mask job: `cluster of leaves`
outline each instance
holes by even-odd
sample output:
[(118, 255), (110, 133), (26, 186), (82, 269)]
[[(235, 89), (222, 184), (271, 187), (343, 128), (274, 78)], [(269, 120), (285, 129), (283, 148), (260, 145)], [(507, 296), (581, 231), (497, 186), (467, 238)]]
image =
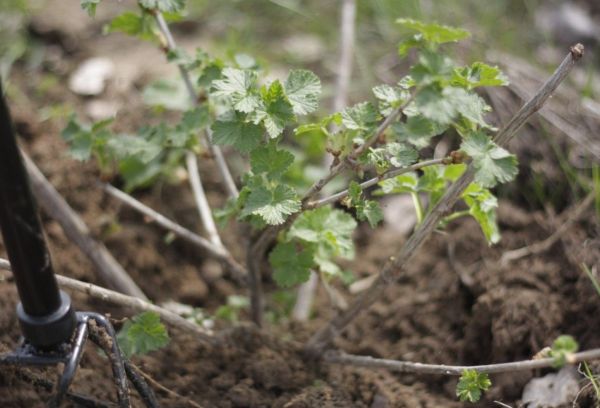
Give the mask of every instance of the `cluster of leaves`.
[[(202, 131), (211, 132), (213, 144), (232, 147), (249, 158), (250, 171), (243, 176), (243, 187), (238, 198), (219, 213), (225, 217), (236, 217), (258, 228), (282, 224), (294, 213), (297, 217), (289, 229), (281, 234), (278, 243), (269, 257), (277, 284), (287, 287), (306, 281), (312, 269), (333, 276), (345, 276), (335, 258), (351, 259), (355, 254), (351, 236), (357, 224), (351, 213), (327, 207), (303, 211), (300, 193), (288, 180), (290, 170), (297, 160), (287, 141), (292, 129), (297, 140), (315, 135), (327, 141), (327, 149), (337, 162), (348, 159), (360, 175), (372, 169), (379, 174), (418, 163), (421, 149), (430, 145), (434, 137), (452, 130), (462, 137), (461, 152), (476, 167), (475, 180), (461, 197), (468, 209), (449, 216), (471, 215), (479, 222), (487, 240), (493, 244), (500, 238), (495, 216), (497, 200), (489, 189), (515, 177), (517, 170), (515, 157), (494, 143), (488, 134), (494, 130), (484, 119), (489, 107), (474, 90), (479, 87), (506, 85), (506, 79), (498, 68), (479, 62), (466, 66), (457, 66), (439, 47), (467, 38), (469, 33), (460, 29), (402, 18), (398, 24), (416, 33), (400, 45), (399, 52), (402, 57), (416, 48), (416, 61), (409, 73), (394, 85), (378, 85), (373, 90), (375, 102), (362, 102), (311, 123), (298, 125), (299, 118), (314, 113), (318, 108), (321, 85), (319, 78), (308, 70), (294, 70), (283, 80), (264, 81), (255, 60), (242, 55), (229, 64), (200, 50), (193, 56), (181, 50), (168, 50), (167, 59), (188, 71), (194, 80), (199, 101), (191, 101), (182, 82), (161, 80), (143, 92), (146, 102), (168, 109), (184, 111), (181, 122), (175, 126), (162, 124), (144, 129), (136, 135), (114, 135), (107, 130), (108, 121), (86, 126), (72, 119), (63, 135), (71, 145), (74, 156), (84, 161), (94, 154), (101, 166), (115, 164), (130, 189), (146, 184), (171, 173), (179, 165), (185, 151), (199, 151), (198, 136)], [(407, 193), (413, 196), (419, 220), (439, 200), (449, 185), (465, 171), (466, 166), (461, 164), (426, 168), (382, 181), (376, 195)], [(153, 16), (160, 11), (173, 20), (182, 10), (184, 0), (139, 0), (140, 13), (127, 12), (115, 18), (106, 28), (107, 32), (118, 31), (160, 44), (167, 49)], [(374, 228), (384, 218), (378, 202), (370, 199), (357, 182), (351, 182), (345, 204), (359, 221), (367, 221)], [(83, 8), (92, 15), (99, 0), (82, 0)], [(392, 115), (394, 119), (385, 133), (378, 131), (382, 122)], [(427, 208), (423, 208), (422, 199), (427, 195)], [(360, 149), (367, 142), (370, 147)]]
[(553, 366), (556, 368), (560, 368), (564, 366), (567, 362), (567, 358), (569, 355), (577, 352), (579, 348), (577, 341), (570, 335), (561, 335), (555, 339), (548, 353), (549, 357), (554, 359)]
[(160, 321), (159, 315), (153, 312), (144, 312), (133, 317), (129, 320), (127, 320), (117, 335), (117, 339), (119, 346), (124, 354), (128, 357), (135, 355), (143, 355), (166, 346), (170, 340), (166, 327)]
[(492, 384), (487, 373), (480, 373), (475, 370), (465, 370), (461, 376), (456, 387), (456, 395), (462, 402), (476, 402), (480, 400), (482, 393), (488, 390)]

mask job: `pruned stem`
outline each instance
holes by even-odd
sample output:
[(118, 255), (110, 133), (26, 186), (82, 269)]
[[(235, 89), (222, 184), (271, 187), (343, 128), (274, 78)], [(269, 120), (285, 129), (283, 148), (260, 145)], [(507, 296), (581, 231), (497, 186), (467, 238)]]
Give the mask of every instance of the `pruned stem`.
[(51, 184), (26, 154), (22, 152), (26, 168), (28, 172), (33, 193), (46, 213), (60, 224), (65, 234), (88, 258), (94, 266), (99, 278), (108, 286), (125, 294), (146, 300), (147, 298), (144, 293), (102, 243), (95, 240), (92, 236), (87, 226), (83, 221)]
[[(452, 184), (441, 199), (425, 218), (401, 249), (397, 256), (392, 258), (384, 265), (377, 278), (370, 287), (353, 301), (348, 309), (335, 317), (313, 335), (306, 345), (307, 349), (316, 355), (320, 355), (339, 333), (363, 311), (369, 308), (376, 300), (380, 299), (384, 289), (396, 279), (424, 242), (432, 233), (446, 214), (452, 209), (462, 193), (474, 179), (475, 169), (471, 163), (465, 172), (456, 182)], [(521, 127), (533, 114), (539, 110), (572, 69), (574, 65), (583, 55), (583, 46), (579, 44), (574, 46), (553, 74), (544, 84), (532, 99), (527, 102), (515, 115), (504, 128), (498, 132), (494, 140), (499, 146), (506, 146), (511, 139)]]
[[(352, 365), (352, 366), (372, 368), (381, 368), (396, 372), (405, 373), (434, 374), (454, 376), (461, 376), (465, 370), (474, 370), (480, 373), (488, 373), (490, 374), (532, 370), (544, 368), (553, 367), (555, 363), (554, 358), (543, 358), (504, 363), (486, 365), (464, 366), (455, 366), (432, 364), (427, 364), (412, 362), (376, 358), (365, 356), (351, 355), (333, 351), (329, 351), (324, 354), (323, 361), (332, 364)], [(600, 359), (600, 349), (593, 349), (567, 355), (566, 360), (568, 364), (575, 364), (587, 361)]]
[[(413, 165), (405, 167), (392, 169), (378, 176), (365, 181), (358, 185), (363, 190), (375, 185), (380, 181), (395, 177), (399, 175), (418, 170), (430, 166), (449, 163), (451, 159), (449, 158), (442, 158), (438, 159), (433, 159), (413, 164)], [(307, 203), (305, 207), (309, 209), (317, 208), (328, 204), (336, 202), (346, 197), (349, 193), (348, 189), (339, 192), (328, 197)]]
[(103, 190), (110, 195), (135, 210), (145, 215), (162, 227), (172, 232), (179, 237), (204, 250), (211, 256), (225, 263), (230, 269), (232, 274), (238, 281), (245, 282), (247, 278), (247, 272), (244, 267), (237, 262), (226, 248), (216, 246), (204, 238), (180, 225), (171, 220), (122, 191), (108, 184), (102, 184)]
[[(116, 305), (129, 308), (136, 312), (150, 311), (159, 314), (164, 321), (173, 326), (187, 331), (191, 331), (197, 334), (200, 339), (213, 344), (215, 340), (211, 332), (183, 318), (175, 313), (138, 298), (129, 296), (95, 285), (57, 274), (56, 278), (60, 287), (83, 293), (93, 298)], [(11, 271), (9, 262), (0, 258), (0, 269)]]

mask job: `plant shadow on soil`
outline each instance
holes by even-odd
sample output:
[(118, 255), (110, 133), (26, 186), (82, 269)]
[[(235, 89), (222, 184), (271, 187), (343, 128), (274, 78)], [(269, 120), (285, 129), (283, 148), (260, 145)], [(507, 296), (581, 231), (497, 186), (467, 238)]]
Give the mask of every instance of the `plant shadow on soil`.
[[(523, 210), (522, 199), (513, 193), (512, 199), (501, 199), (499, 217), (503, 238), (499, 245), (488, 248), (476, 223), (466, 219), (454, 223), (447, 233), (434, 234), (396, 283), (335, 342), (337, 347), (352, 353), (429, 363), (458, 364), (481, 364), (530, 358), (560, 334), (572, 334), (584, 349), (600, 346), (600, 300), (578, 264), (596, 265), (600, 256), (597, 221), (591, 209), (551, 250), (500, 267), (498, 260), (502, 252), (543, 240), (556, 229), (542, 210)], [(314, 364), (302, 355), (302, 343), (333, 314), (326, 293), (318, 292), (314, 317), (306, 324), (288, 322), (261, 331), (246, 324), (225, 328), (218, 346), (203, 345), (188, 334), (172, 330), (170, 346), (133, 361), (164, 386), (207, 407), (373, 407), (461, 407), (454, 394), (456, 378), (426, 375), (392, 374), (385, 371)], [(66, 157), (66, 147), (59, 137), (60, 128), (50, 121), (40, 125), (36, 111), (47, 104), (68, 100), (75, 106), (80, 102), (62, 86), (39, 99), (26, 74), (17, 72), (12, 80), (29, 97), (13, 105), (13, 115), (24, 146), (50, 180), (150, 297), (157, 303), (171, 299), (214, 311), (229, 295), (246, 292), (223, 275), (220, 266), (193, 247), (179, 240), (166, 244), (165, 232), (105, 195), (93, 183), (99, 176), (93, 165), (76, 163)], [(356, 236), (358, 259), (349, 266), (359, 278), (376, 273), (390, 255), (397, 251), (404, 239), (383, 226), (375, 231), (361, 229)], [(98, 284), (90, 264), (67, 239), (56, 221), (42, 217), (57, 272), (68, 276)], [(146, 203), (192, 229), (198, 229), (193, 199), (185, 186), (160, 185), (137, 195)], [(115, 401), (108, 363), (90, 345), (82, 361), (72, 390), (106, 400)], [(0, 407), (43, 407), (50, 396), (20, 378), (15, 370), (1, 369), (0, 374)], [(20, 335), (14, 312), (17, 296), (12, 280), (0, 281), (0, 352), (14, 347)], [(526, 381), (546, 371), (492, 375), (493, 386), (478, 406), (492, 406), (494, 399), (516, 406)], [(117, 320), (131, 313), (73, 293), (74, 305), (79, 309), (108, 313)], [(221, 206), (224, 196), (212, 163), (203, 163), (201, 171), (207, 175), (208, 200)], [(244, 259), (238, 232), (229, 226), (222, 237), (238, 259)], [(131, 126), (144, 121), (136, 103), (124, 109)], [(164, 407), (187, 407), (186, 402), (156, 391)], [(57, 370), (33, 371), (54, 381)], [(583, 406), (592, 406), (591, 396), (583, 394), (578, 401)], [(529, 139), (530, 150), (541, 146)], [(512, 191), (527, 187), (518, 183)], [(521, 143), (515, 147), (521, 158)]]

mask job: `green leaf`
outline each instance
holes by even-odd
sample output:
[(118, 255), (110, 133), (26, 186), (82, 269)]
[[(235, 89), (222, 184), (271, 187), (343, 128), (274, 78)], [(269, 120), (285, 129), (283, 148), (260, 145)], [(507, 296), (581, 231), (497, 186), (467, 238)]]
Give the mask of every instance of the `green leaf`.
[(447, 126), (455, 119), (458, 113), (457, 111), (457, 107), (449, 97), (453, 91), (449, 88), (445, 88), (441, 90), (436, 86), (429, 86), (424, 88), (416, 95), (414, 103), (423, 117), (437, 123), (441, 126)]
[(284, 87), (286, 95), (293, 107), (293, 112), (297, 115), (305, 115), (318, 109), (319, 98), (321, 91), (321, 83), (319, 78), (313, 72), (306, 70), (292, 70), (285, 82)]
[(168, 344), (170, 340), (165, 326), (160, 322), (160, 318), (158, 314), (153, 312), (144, 312), (127, 321), (117, 335), (117, 340), (122, 351), (128, 357), (135, 355), (142, 355), (154, 350), (160, 349)]
[(262, 122), (271, 138), (275, 138), (280, 135), (287, 124), (295, 119), (292, 106), (285, 94), (282, 85), (277, 79), (268, 88), (263, 88), (261, 92), (261, 97), (262, 103), (251, 116), (255, 124)]
[(182, 10), (185, 6), (185, 0), (138, 0), (139, 4), (143, 7), (150, 10), (157, 10), (163, 12), (172, 13), (176, 13)]
[(103, 154), (103, 148), (107, 140), (111, 137), (111, 133), (105, 128), (113, 122), (113, 118), (95, 123), (92, 126), (81, 124), (73, 114), (69, 119), (68, 124), (62, 132), (61, 136), (69, 144), (69, 153), (75, 160), (84, 161), (89, 160), (95, 149), (100, 151), (98, 152)]
[(409, 143), (420, 149), (429, 146), (431, 138), (432, 138), (442, 133), (447, 129), (448, 125), (441, 125), (420, 115), (416, 116), (412, 116), (407, 118), (406, 122), (402, 123), (396, 123), (392, 125), (392, 129), (397, 136), (399, 141)]
[(81, 8), (91, 17), (95, 17), (96, 10), (97, 6), (100, 2), (100, 0), (81, 0), (80, 3)]
[(184, 83), (178, 79), (161, 79), (152, 83), (144, 89), (142, 96), (145, 104), (152, 106), (156, 106), (171, 110), (186, 111), (191, 107), (191, 102), (190, 97)]
[(261, 146), (253, 150), (250, 155), (251, 168), (253, 173), (256, 174), (266, 173), (267, 177), (274, 179), (278, 179), (287, 171), (294, 161), (294, 155), (288, 151), (282, 150), (278, 150), (275, 143), (273, 142), (266, 145)]
[(107, 25), (103, 28), (105, 33), (119, 32), (145, 40), (150, 41), (157, 41), (158, 38), (155, 32), (155, 24), (153, 18), (150, 14), (144, 12), (140, 15), (132, 12), (126, 12), (116, 17)]
[(314, 264), (314, 251), (311, 247), (302, 249), (298, 252), (294, 243), (288, 242), (284, 242), (278, 244), (269, 255), (269, 260), (274, 270), (273, 278), (280, 287), (290, 287), (308, 281), (310, 274), (310, 270)]
[(187, 111), (183, 115), (180, 124), (181, 129), (187, 131), (196, 131), (202, 129), (208, 125), (210, 121), (210, 117), (208, 108), (206, 105), (202, 105)]
[(417, 31), (418, 33), (401, 44), (399, 48), (400, 55), (405, 55), (410, 48), (417, 47), (427, 44), (434, 46), (440, 44), (451, 42), (456, 42), (469, 37), (470, 33), (467, 31), (462, 29), (431, 23), (426, 23), (412, 19), (402, 18), (397, 20), (398, 23), (406, 28)]
[(247, 198), (243, 209), (241, 213), (242, 217), (250, 215), (259, 215), (267, 224), (274, 225), (282, 224), (288, 216), (300, 210), (301, 205), (296, 193), (292, 188), (284, 184), (279, 184), (273, 188), (263, 184), (259, 184), (250, 189), (250, 193)]
[(475, 181), (483, 187), (493, 187), (499, 183), (504, 183), (512, 180), (518, 172), (517, 158), (504, 149), (498, 146), (483, 132), (471, 132), (464, 140), (460, 148), (471, 157), (476, 170)]
[(213, 142), (218, 145), (231, 145), (241, 152), (249, 152), (260, 144), (263, 132), (260, 126), (250, 123), (246, 123), (240, 115), (233, 112), (223, 116), (213, 123), (212, 127), (213, 135)]
[(378, 113), (372, 103), (368, 102), (363, 102), (347, 108), (342, 113), (342, 123), (346, 128), (354, 130), (370, 131), (376, 124), (378, 119)]
[(410, 97), (410, 93), (401, 87), (393, 87), (386, 84), (375, 86), (372, 90), (379, 103), (379, 110), (382, 115), (387, 116), (391, 114), (392, 110), (396, 108), (406, 101)]
[(160, 144), (147, 140), (137, 136), (126, 135), (122, 135), (117, 137), (111, 138), (108, 142), (108, 146), (116, 157), (123, 159), (129, 157), (135, 157), (143, 163), (147, 163), (153, 160), (162, 152), (163, 148)]
[(487, 189), (483, 188), (476, 183), (471, 183), (461, 196), (469, 208), (469, 213), (479, 224), (484, 234), (486, 239), (489, 244), (495, 244), (500, 241), (500, 234), (496, 219), (496, 210), (498, 206), (497, 198)]
[(455, 69), (452, 81), (452, 85), (460, 86), (469, 89), (471, 89), (482, 86), (505, 86), (509, 83), (508, 79), (497, 66), (491, 66), (481, 62), (475, 62), (470, 67), (458, 68)]
[(452, 77), (455, 67), (454, 62), (447, 56), (441, 53), (428, 50), (424, 50), (419, 55), (419, 62), (410, 69), (411, 77), (417, 84), (422, 86), (437, 82), (445, 83)]
[(257, 92), (257, 72), (250, 70), (243, 70), (232, 68), (223, 68), (222, 73), (224, 79), (212, 81), (213, 95), (230, 98), (233, 108), (237, 111), (245, 113), (251, 113), (260, 106), (260, 98)]
[(374, 228), (383, 220), (383, 213), (378, 203), (374, 201), (362, 199), (362, 190), (359, 184), (355, 181), (351, 181), (348, 190), (348, 204), (356, 209), (357, 216), (359, 220), (364, 221), (364, 220), (368, 221), (371, 227)]
[(577, 352), (579, 348), (577, 341), (570, 335), (561, 335), (554, 341), (550, 351), (549, 356), (554, 359), (553, 363), (553, 367), (558, 368), (562, 367), (567, 363), (567, 359), (569, 355)]
[(480, 373), (475, 370), (464, 370), (460, 378), (456, 388), (456, 394), (460, 401), (467, 402), (476, 402), (480, 400), (482, 393), (490, 388), (492, 384), (487, 373)]
[(378, 173), (381, 174), (388, 170), (391, 167), (399, 168), (408, 166), (416, 162), (418, 158), (418, 152), (413, 148), (407, 144), (390, 142), (386, 144), (382, 147), (378, 148), (370, 148), (366, 156), (367, 163), (375, 166)]

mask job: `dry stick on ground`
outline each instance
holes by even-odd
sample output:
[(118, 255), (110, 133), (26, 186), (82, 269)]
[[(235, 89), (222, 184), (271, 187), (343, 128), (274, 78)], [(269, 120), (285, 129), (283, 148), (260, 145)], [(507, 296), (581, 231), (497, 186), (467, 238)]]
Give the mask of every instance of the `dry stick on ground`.
[(595, 196), (595, 192), (591, 192), (568, 216), (565, 222), (553, 233), (548, 238), (530, 245), (503, 253), (500, 260), (501, 264), (505, 265), (510, 262), (532, 254), (537, 254), (548, 250), (558, 241), (559, 241), (566, 231), (573, 226), (573, 225), (589, 207), (594, 202)]
[[(229, 196), (233, 199), (240, 195), (220, 148), (212, 144), (212, 137), (209, 129), (204, 136), (209, 145), (226, 188)], [(177, 46), (173, 36), (161, 12), (156, 10), (154, 14), (159, 28), (166, 42), (166, 50), (173, 52), (177, 50)], [(194, 87), (187, 68), (183, 64), (178, 64), (179, 71), (193, 104), (197, 106), (198, 100), (198, 96)]]
[(101, 184), (104, 191), (128, 206), (148, 217), (161, 226), (183, 239), (207, 251), (209, 255), (223, 262), (228, 266), (233, 277), (240, 282), (245, 283), (248, 275), (246, 269), (235, 260), (231, 254), (226, 248), (217, 246), (200, 236), (173, 221), (120, 190), (108, 184)]
[[(555, 363), (555, 359), (551, 358), (544, 358), (497, 364), (469, 366), (455, 366), (417, 363), (413, 362), (382, 359), (365, 356), (350, 355), (332, 351), (324, 353), (323, 361), (332, 364), (340, 364), (372, 368), (383, 368), (391, 371), (405, 373), (434, 374), (457, 376), (461, 376), (465, 370), (474, 370), (480, 373), (488, 373), (490, 374), (532, 370), (536, 369), (553, 367)], [(600, 359), (600, 349), (592, 349), (590, 350), (566, 355), (566, 362), (569, 364), (574, 364), (586, 361)]]
[[(435, 229), (443, 218), (453, 207), (462, 193), (474, 179), (475, 169), (471, 163), (465, 172), (456, 182), (452, 184), (444, 195), (419, 226), (402, 248), (396, 257), (391, 257), (381, 270), (377, 278), (369, 288), (355, 299), (346, 311), (339, 314), (313, 335), (306, 345), (307, 350), (315, 355), (320, 355), (324, 350), (342, 330), (362, 312), (370, 307), (376, 300), (380, 298), (385, 288), (395, 280), (425, 241)], [(494, 142), (500, 146), (505, 146), (528, 119), (543, 106), (546, 101), (569, 73), (575, 64), (583, 55), (583, 47), (580, 43), (570, 48), (570, 52), (565, 58), (553, 74), (544, 84), (534, 97), (527, 102), (515, 115), (504, 128), (498, 132), (494, 138)]]
[[(136, 312), (143, 312), (148, 311), (156, 313), (167, 323), (174, 327), (195, 333), (200, 340), (213, 344), (217, 340), (213, 337), (212, 333), (172, 312), (141, 299), (129, 296), (95, 285), (57, 274), (56, 278), (60, 287), (83, 293), (93, 298), (116, 305), (129, 308)], [(11, 271), (10, 263), (7, 260), (0, 258), (0, 269)]]
[(103, 244), (97, 241), (92, 237), (88, 228), (82, 220), (60, 195), (26, 154), (22, 152), (26, 167), (30, 178), (32, 190), (38, 202), (49, 216), (56, 220), (61, 226), (67, 237), (78, 246), (81, 251), (87, 256), (94, 266), (98, 276), (106, 285), (122, 293), (142, 299), (148, 300), (143, 292), (106, 248)]
[(250, 247), (247, 253), (247, 263), (249, 275), (249, 280), (251, 296), (251, 315), (252, 319), (258, 326), (262, 326), (263, 312), (263, 301), (260, 266), (270, 245), (275, 239), (280, 232), (286, 229), (293, 224), (293, 223), (302, 212), (308, 209), (307, 205), (326, 185), (344, 170), (358, 157), (369, 148), (373, 146), (380, 139), (391, 124), (402, 114), (404, 109), (412, 102), (419, 90), (417, 89), (402, 105), (393, 110), (391, 114), (382, 121), (373, 134), (365, 143), (357, 148), (345, 158), (331, 167), (329, 172), (326, 176), (314, 183), (304, 195), (301, 201), (302, 207), (301, 211), (295, 213), (289, 216), (283, 224), (268, 227), (262, 232)]

